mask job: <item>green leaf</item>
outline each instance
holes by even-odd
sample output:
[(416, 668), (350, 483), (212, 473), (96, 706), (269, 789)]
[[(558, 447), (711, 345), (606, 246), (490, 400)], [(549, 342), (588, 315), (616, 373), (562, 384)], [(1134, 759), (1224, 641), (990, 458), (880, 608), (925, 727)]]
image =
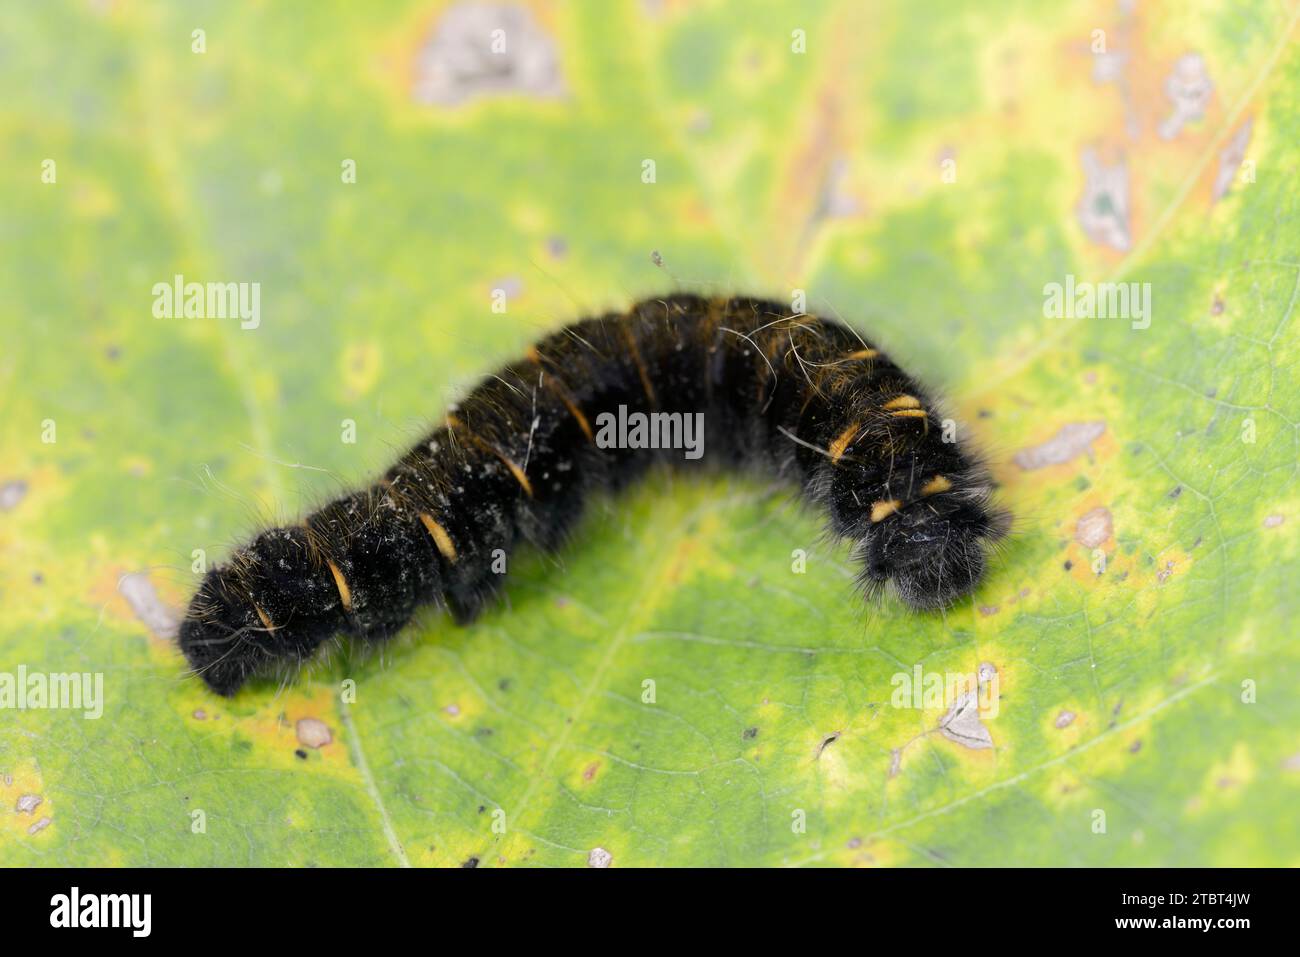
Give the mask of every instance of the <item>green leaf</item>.
[[(529, 73), (451, 105), (432, 65), (450, 15), (419, 4), (276, 7), (42, 4), (8, 12), (0, 56), (4, 90), (0, 281), (0, 672), (102, 674), (103, 716), (67, 709), (7, 710), (0, 721), (0, 864), (586, 864), (599, 848), (618, 866), (658, 864), (1300, 864), (1300, 651), (1293, 639), (1300, 567), (1296, 302), (1300, 291), (1300, 49), (1285, 5), (1150, 3), (1139, 17), (1046, 1), (938, 17), (916, 3), (865, 11), (848, 1), (810, 5), (565, 5), (512, 26), (506, 40), (552, 45), (559, 75)], [(377, 473), (464, 389), (548, 328), (673, 287), (809, 296), (809, 310), (844, 315), (948, 392), (959, 418), (989, 452), (1017, 530), (975, 598), (938, 617), (859, 599), (847, 551), (822, 539), (820, 518), (757, 479), (658, 475), (626, 496), (596, 501), (572, 543), (555, 556), (518, 555), (501, 605), (464, 630), (431, 611), (376, 657), (345, 648), (289, 686), (257, 685), (224, 702), (187, 677), (166, 628), (195, 585), (196, 549), (211, 563), (265, 522), (282, 522)], [(260, 282), (262, 323), (153, 317), (153, 286), (180, 273), (191, 281)], [(1043, 287), (1066, 281), (1150, 283), (1151, 323), (1047, 316)], [(923, 677), (983, 674), (997, 714), (899, 698), (915, 668)]]

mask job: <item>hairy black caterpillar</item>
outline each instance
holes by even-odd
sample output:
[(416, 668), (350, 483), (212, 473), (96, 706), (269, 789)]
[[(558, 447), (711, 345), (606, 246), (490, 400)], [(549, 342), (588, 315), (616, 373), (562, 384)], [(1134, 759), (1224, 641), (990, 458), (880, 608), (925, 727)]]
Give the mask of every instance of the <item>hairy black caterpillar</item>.
[(404, 455), (377, 484), (328, 504), (296, 526), (268, 529), (205, 576), (180, 627), (179, 644), (195, 672), (216, 692), (230, 696), (252, 675), (308, 659), (322, 642), (342, 631), (369, 642), (388, 638), (406, 624), (419, 604), (439, 601), (461, 622), (471, 621), (502, 582), (492, 561), (526, 540), (548, 550), (561, 543), (591, 490), (624, 485), (657, 460), (692, 461), (681, 453), (607, 447), (593, 425), (603, 413), (702, 414), (708, 430), (703, 461), (728, 466), (757, 466), (796, 481), (812, 501), (826, 508), (832, 533), (852, 539), (868, 591), (890, 580), (902, 600), (918, 610), (942, 608), (973, 589), (983, 575), (988, 547), (1006, 532), (1008, 517), (990, 503), (990, 474), (962, 442), (946, 441), (931, 399), (919, 384), (844, 323), (791, 312), (772, 301), (679, 295), (642, 302), (627, 312), (583, 320), (543, 339), (520, 361), (485, 379), (446, 416), (445, 424)]

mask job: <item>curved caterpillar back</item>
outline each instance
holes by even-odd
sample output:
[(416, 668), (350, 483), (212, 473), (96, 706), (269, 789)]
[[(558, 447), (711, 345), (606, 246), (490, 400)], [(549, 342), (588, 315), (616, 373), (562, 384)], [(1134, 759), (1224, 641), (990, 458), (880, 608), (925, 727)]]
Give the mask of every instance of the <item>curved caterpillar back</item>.
[(798, 482), (807, 496), (826, 510), (833, 533), (851, 539), (868, 589), (890, 581), (901, 598), (917, 610), (941, 608), (973, 589), (983, 575), (988, 545), (1005, 534), (1008, 517), (990, 504), (991, 481), (985, 468), (961, 443), (944, 441), (931, 397), (918, 383), (846, 325), (789, 311), (773, 301), (676, 296), (639, 303), (628, 312), (583, 320), (541, 340), (520, 360), (481, 382), (426, 439), (407, 452), (375, 485), (332, 502), (294, 526), (266, 530), (205, 576), (180, 627), (179, 645), (193, 668), (215, 692), (231, 695), (252, 675), (307, 659), (322, 642), (341, 631), (371, 642), (398, 632), (421, 603), (443, 603), (460, 623), (471, 620), (502, 582), (492, 563), (524, 541), (553, 549), (578, 517), (589, 491), (625, 484), (657, 460), (690, 461), (680, 452), (614, 447), (607, 440), (612, 416), (696, 416), (707, 426), (702, 462), (762, 468)]

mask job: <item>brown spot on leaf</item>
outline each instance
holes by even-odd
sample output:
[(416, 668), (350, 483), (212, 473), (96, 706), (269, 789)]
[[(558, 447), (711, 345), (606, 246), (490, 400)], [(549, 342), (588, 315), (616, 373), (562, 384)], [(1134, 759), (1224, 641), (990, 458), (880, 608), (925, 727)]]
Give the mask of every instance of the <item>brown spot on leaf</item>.
[(589, 853), (587, 861), (588, 866), (595, 868), (606, 868), (610, 866), (612, 862), (612, 854), (607, 850), (601, 847), (595, 847)]
[(52, 822), (50, 817), (44, 816), (28, 827), (27, 832), (29, 835), (33, 835), (47, 828)]
[(1076, 715), (1074, 712), (1067, 710), (1062, 710), (1058, 715), (1055, 721), (1055, 727), (1059, 729), (1064, 729), (1074, 722)]
[(593, 780), (600, 766), (600, 762), (596, 761), (587, 766), (584, 770), (582, 775), (584, 780), (589, 781)]
[(1263, 527), (1268, 528), (1274, 528), (1283, 524), (1284, 518), (1281, 514), (1274, 514), (1266, 517), (1263, 521)]
[(816, 757), (819, 758), (826, 748), (840, 738), (842, 733), (841, 731), (835, 731), (824, 737), (817, 748)]
[(319, 719), (314, 717), (305, 717), (297, 721), (295, 727), (297, 740), (306, 747), (318, 749), (332, 742), (332, 736), (329, 726)]
[(1111, 512), (1106, 507), (1096, 507), (1084, 514), (1077, 523), (1075, 534), (1075, 540), (1086, 548), (1097, 548), (1113, 536), (1113, 520)]

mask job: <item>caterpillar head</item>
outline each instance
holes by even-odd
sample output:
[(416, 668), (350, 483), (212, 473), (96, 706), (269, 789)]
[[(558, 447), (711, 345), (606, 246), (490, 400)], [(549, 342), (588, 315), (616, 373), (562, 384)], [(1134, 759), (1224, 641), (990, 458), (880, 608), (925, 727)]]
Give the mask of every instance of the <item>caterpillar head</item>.
[(306, 661), (323, 639), (343, 625), (336, 591), (328, 573), (309, 562), (305, 531), (300, 528), (269, 529), (233, 555), (229, 563), (209, 571), (198, 588), (179, 630), (178, 645), (195, 673), (217, 694), (230, 696), (250, 677)]
[(232, 555), (229, 563), (209, 571), (196, 593), (179, 633), (180, 647), (195, 672), (218, 694), (231, 695), (250, 677), (298, 667), (309, 660), (322, 642), (341, 632), (375, 642), (391, 636), (407, 621), (421, 596), (431, 597), (443, 587), (432, 558), (434, 546), (426, 530), (393, 508), (374, 509), (367, 491), (331, 503), (311, 520), (328, 527), (336, 546), (328, 556), (313, 540), (314, 532), (301, 525), (266, 530)]
[(237, 578), (229, 567), (210, 570), (201, 584), (179, 629), (178, 644), (193, 672), (218, 694), (229, 697), (252, 675), (267, 665), (273, 656), (260, 639), (266, 634), (266, 628), (259, 620), (251, 604), (236, 597), (239, 593)]
[(984, 574), (990, 547), (1005, 535), (1009, 521), (1008, 516), (990, 504), (986, 486), (970, 493), (954, 490), (922, 498), (880, 520), (865, 540), (866, 578), (874, 582), (891, 581), (898, 596), (915, 610), (934, 610), (946, 607), (975, 589)]

